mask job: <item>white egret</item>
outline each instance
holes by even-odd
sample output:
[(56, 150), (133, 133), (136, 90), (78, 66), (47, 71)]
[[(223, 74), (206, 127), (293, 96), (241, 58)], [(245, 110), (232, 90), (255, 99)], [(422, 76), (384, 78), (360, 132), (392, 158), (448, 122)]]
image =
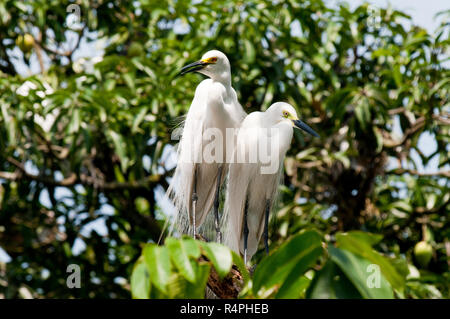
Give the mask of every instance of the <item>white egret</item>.
[[(192, 226), (194, 239), (196, 234), (196, 228), (202, 224), (214, 203), (215, 224), (217, 241), (221, 242), (221, 235), (219, 223), (219, 194), (221, 185), (227, 173), (226, 148), (226, 129), (238, 127), (246, 115), (237, 99), (237, 95), (231, 84), (231, 73), (229, 61), (225, 54), (216, 50), (212, 50), (205, 53), (199, 61), (184, 66), (179, 74), (183, 75), (190, 72), (196, 72), (201, 73), (209, 77), (201, 82), (196, 89), (194, 98), (186, 117), (181, 139), (178, 148), (178, 157), (176, 169), (168, 191), (169, 195), (173, 197), (178, 216), (177, 222), (181, 228)], [(204, 150), (213, 138), (207, 135), (218, 131), (221, 135), (221, 141), (215, 141), (215, 155), (219, 154), (213, 163), (204, 160), (203, 155)], [(190, 222), (186, 223), (186, 213)], [(186, 228), (180, 230), (186, 232)]]
[[(256, 251), (263, 233), (266, 252), (268, 253), (268, 230), (269, 214), (275, 198), (282, 171), (283, 161), (290, 144), (293, 134), (293, 127), (301, 128), (310, 134), (317, 137), (317, 133), (298, 118), (295, 109), (289, 104), (282, 102), (273, 103), (265, 112), (253, 112), (244, 119), (237, 135), (237, 143), (235, 147), (234, 163), (230, 164), (225, 206), (224, 223), (226, 233), (224, 241), (232, 249), (244, 256), (245, 264), (253, 256)], [(266, 147), (270, 146), (270, 153), (264, 162), (261, 156), (261, 147)], [(259, 147), (258, 153), (259, 157), (255, 162), (250, 162), (252, 156), (251, 151), (255, 152), (255, 147)]]

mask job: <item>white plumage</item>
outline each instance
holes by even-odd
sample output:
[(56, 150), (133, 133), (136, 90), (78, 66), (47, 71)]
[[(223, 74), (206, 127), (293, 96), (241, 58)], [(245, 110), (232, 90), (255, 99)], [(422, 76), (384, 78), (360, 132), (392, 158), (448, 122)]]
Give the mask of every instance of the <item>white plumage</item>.
[[(178, 214), (176, 224), (179, 232), (188, 233), (189, 228), (195, 233), (197, 227), (202, 224), (213, 206), (218, 184), (221, 185), (227, 174), (226, 153), (226, 129), (238, 127), (246, 114), (237, 100), (237, 95), (231, 84), (231, 74), (229, 62), (225, 54), (216, 50), (206, 52), (200, 61), (187, 65), (182, 69), (181, 74), (195, 71), (210, 77), (201, 82), (196, 88), (195, 95), (186, 118), (181, 139), (178, 148), (178, 157), (176, 169), (168, 191), (169, 196), (173, 198)], [(208, 159), (203, 158), (206, 149), (211, 146), (213, 140), (215, 151), (213, 161), (208, 163)], [(220, 133), (223, 137), (222, 141), (216, 140), (211, 134)], [(197, 197), (194, 212), (193, 197), (196, 189)], [(219, 168), (222, 168), (220, 182), (219, 179)], [(197, 168), (196, 179), (194, 178), (196, 166)]]
[[(225, 215), (223, 219), (225, 234), (225, 243), (232, 249), (244, 256), (245, 261), (250, 260), (257, 250), (261, 238), (268, 221), (268, 214), (275, 200), (283, 165), (283, 161), (292, 139), (294, 125), (305, 130), (311, 134), (317, 136), (314, 131), (298, 119), (295, 109), (287, 103), (277, 102), (272, 105), (264, 112), (255, 112), (250, 114), (245, 118), (237, 135), (237, 143), (234, 154), (235, 163), (230, 164), (225, 206)], [(245, 248), (245, 208), (247, 204), (248, 243)], [(261, 157), (261, 150), (268, 146), (270, 156), (266, 158)], [(253, 154), (253, 161), (256, 144), (258, 148), (257, 161), (250, 162)]]

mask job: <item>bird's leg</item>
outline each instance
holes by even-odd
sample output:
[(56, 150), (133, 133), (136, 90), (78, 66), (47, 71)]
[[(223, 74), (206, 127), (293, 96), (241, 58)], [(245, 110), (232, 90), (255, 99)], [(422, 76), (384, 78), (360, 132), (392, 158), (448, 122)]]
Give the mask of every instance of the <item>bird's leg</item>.
[(270, 206), (270, 200), (266, 200), (265, 215), (264, 235), (264, 242), (266, 253), (267, 254), (269, 254), (268, 237), (268, 226), (269, 222)]
[(192, 204), (192, 214), (191, 219), (192, 217), (193, 234), (193, 238), (196, 239), (196, 204), (198, 199), (197, 190), (197, 167), (198, 167), (195, 163), (194, 170), (194, 180), (193, 185)]
[(216, 233), (216, 241), (219, 243), (223, 242), (222, 241), (222, 236), (220, 228), (219, 215), (219, 197), (221, 181), (222, 172), (223, 166), (220, 166), (219, 168), (217, 184), (215, 195), (214, 204), (215, 225)]
[(248, 210), (248, 197), (245, 202), (244, 215), (244, 227), (243, 231), (244, 239), (244, 263), (246, 266), (247, 262), (247, 256), (248, 238), (249, 232), (247, 220)]

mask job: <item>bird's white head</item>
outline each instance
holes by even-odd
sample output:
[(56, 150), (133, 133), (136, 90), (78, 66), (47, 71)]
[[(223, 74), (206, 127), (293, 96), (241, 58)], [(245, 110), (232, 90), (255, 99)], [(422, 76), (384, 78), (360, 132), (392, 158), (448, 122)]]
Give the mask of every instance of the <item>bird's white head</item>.
[(282, 102), (276, 102), (269, 107), (266, 112), (271, 120), (275, 124), (282, 122), (286, 122), (295, 127), (299, 128), (316, 137), (320, 136), (310, 127), (305, 123), (298, 118), (297, 113), (294, 107), (288, 103)]
[(231, 83), (231, 70), (229, 61), (225, 54), (220, 51), (216, 50), (212, 50), (205, 53), (200, 60), (185, 66), (181, 69), (180, 75), (192, 72), (196, 72), (201, 73), (209, 77), (214, 80), (227, 84)]

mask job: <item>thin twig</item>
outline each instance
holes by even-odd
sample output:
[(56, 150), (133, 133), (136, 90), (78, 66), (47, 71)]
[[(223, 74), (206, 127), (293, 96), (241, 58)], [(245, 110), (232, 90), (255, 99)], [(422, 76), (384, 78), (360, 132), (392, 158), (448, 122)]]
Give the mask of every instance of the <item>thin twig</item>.
[(81, 184), (89, 186), (96, 186), (100, 189), (114, 191), (128, 189), (134, 189), (134, 190), (151, 188), (161, 182), (166, 176), (164, 175), (153, 175), (139, 181), (119, 182), (104, 182), (86, 174), (81, 174), (78, 176), (74, 172), (70, 173), (68, 177), (60, 181), (45, 176), (35, 175), (27, 172), (23, 164), (11, 157), (7, 157), (7, 161), (13, 165), (19, 170), (21, 174), (8, 172), (0, 172), (0, 178), (2, 178), (15, 181), (22, 178), (22, 176), (28, 179), (38, 181), (50, 186), (54, 186), (69, 187), (77, 184)]

